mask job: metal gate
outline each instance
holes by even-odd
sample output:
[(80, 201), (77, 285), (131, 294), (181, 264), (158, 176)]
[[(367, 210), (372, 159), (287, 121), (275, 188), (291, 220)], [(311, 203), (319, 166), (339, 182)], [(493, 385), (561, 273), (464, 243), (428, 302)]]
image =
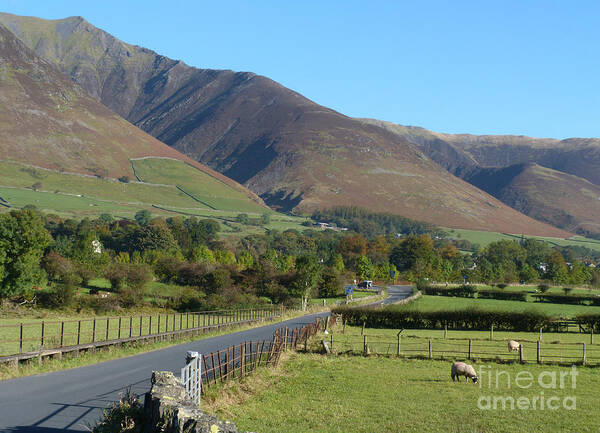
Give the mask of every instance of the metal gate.
[(202, 355), (195, 352), (188, 352), (187, 360), (188, 364), (183, 368), (181, 370), (181, 380), (188, 394), (197, 405), (200, 405), (202, 381), (201, 376), (201, 365)]

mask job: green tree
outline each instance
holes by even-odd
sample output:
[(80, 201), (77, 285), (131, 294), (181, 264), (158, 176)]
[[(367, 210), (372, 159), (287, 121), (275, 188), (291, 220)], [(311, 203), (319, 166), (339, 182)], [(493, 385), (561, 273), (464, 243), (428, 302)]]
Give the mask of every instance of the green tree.
[(415, 235), (411, 235), (400, 242), (400, 244), (393, 248), (390, 255), (390, 262), (394, 264), (398, 270), (403, 271), (412, 270), (416, 263), (420, 261), (420, 267), (427, 266), (433, 259), (435, 254), (433, 242), (428, 235), (423, 235), (419, 236)]
[(190, 259), (192, 261), (201, 264), (210, 264), (215, 263), (215, 258), (213, 252), (205, 245), (200, 245), (193, 248), (191, 252)]
[(241, 213), (236, 216), (236, 222), (240, 224), (247, 225), (249, 224), (249, 217), (248, 215), (244, 213)]
[(0, 215), (0, 297), (7, 297), (21, 293), (35, 285), (43, 285), (46, 276), (40, 264), (45, 248), (51, 244), (52, 238), (45, 228), (41, 217), (39, 213), (29, 208)]
[(334, 297), (341, 293), (343, 288), (343, 281), (340, 275), (336, 269), (327, 266), (323, 272), (321, 281), (319, 285), (319, 296), (326, 298), (330, 297)]
[(362, 280), (369, 280), (373, 278), (374, 270), (373, 265), (368, 257), (363, 255), (358, 258), (356, 268), (356, 273), (358, 278)]
[(149, 224), (151, 220), (151, 213), (147, 210), (144, 209), (139, 211), (135, 214), (134, 218), (139, 225), (141, 226), (145, 226)]
[(315, 255), (303, 254), (296, 258), (295, 266), (296, 270), (296, 273), (292, 282), (292, 292), (294, 296), (301, 298), (301, 304), (304, 312), (307, 308), (309, 299), (310, 299), (312, 291), (320, 281), (321, 275), (321, 268)]
[(568, 282), (568, 271), (565, 260), (560, 252), (555, 250), (548, 255), (548, 264), (546, 276), (550, 279), (556, 284), (564, 284)]
[(254, 258), (251, 253), (245, 250), (238, 254), (237, 260), (238, 268), (241, 270), (243, 270), (251, 268), (254, 264)]

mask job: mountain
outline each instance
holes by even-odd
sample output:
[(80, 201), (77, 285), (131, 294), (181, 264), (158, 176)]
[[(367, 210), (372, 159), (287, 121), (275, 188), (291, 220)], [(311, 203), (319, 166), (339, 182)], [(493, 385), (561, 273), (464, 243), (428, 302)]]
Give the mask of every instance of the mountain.
[(380, 126), (408, 140), (444, 168), (527, 215), (558, 227), (587, 236), (600, 236), (600, 138), (572, 138), (564, 140), (520, 136), (452, 134), (439, 133), (416, 127), (399, 125), (372, 119), (361, 119), (367, 124)]
[(565, 232), (532, 220), (442, 169), (410, 141), (380, 127), (366, 124), (319, 105), (267, 78), (250, 73), (194, 68), (137, 46), (126, 44), (78, 17), (52, 21), (0, 13), (0, 20), (39, 55), (56, 65), (95, 98), (145, 131), (178, 150), (243, 184), (259, 195), (270, 205), (283, 210), (305, 211), (337, 205), (357, 205), (446, 226), (554, 236), (568, 236)]
[[(162, 161), (176, 161), (180, 171), (188, 169), (205, 187), (205, 191), (217, 191), (227, 199), (237, 200), (242, 207), (251, 202), (254, 209), (266, 209), (258, 197), (237, 183), (185, 156), (134, 126), (98, 102), (52, 64), (38, 56), (21, 42), (8, 28), (0, 24), (0, 159), (2, 167), (0, 174), (3, 186), (24, 187), (19, 182), (29, 179), (34, 171), (39, 179), (48, 178), (50, 172), (65, 176), (72, 174), (94, 176), (99, 179), (123, 177), (134, 179), (134, 160), (156, 158)], [(185, 202), (178, 198), (170, 203), (192, 207), (194, 203), (191, 199)], [(184, 194), (173, 186), (169, 190), (174, 197)], [(85, 180), (81, 176), (79, 182), (69, 182), (83, 184)], [(127, 198), (130, 203), (136, 196)], [(37, 173), (37, 168), (46, 170)], [(53, 185), (57, 185), (58, 180), (53, 180)], [(21, 168), (12, 172), (17, 165)]]

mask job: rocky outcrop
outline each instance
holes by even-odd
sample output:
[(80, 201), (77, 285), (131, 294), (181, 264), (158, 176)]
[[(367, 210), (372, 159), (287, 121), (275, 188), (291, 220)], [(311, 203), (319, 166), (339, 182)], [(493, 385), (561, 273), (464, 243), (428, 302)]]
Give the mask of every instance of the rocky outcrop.
[(238, 431), (234, 423), (227, 421), (219, 421), (216, 417), (204, 413), (189, 397), (180, 381), (170, 372), (159, 372), (155, 371), (152, 375), (152, 387), (145, 397), (145, 410), (147, 419), (146, 426), (146, 433), (237, 433)]

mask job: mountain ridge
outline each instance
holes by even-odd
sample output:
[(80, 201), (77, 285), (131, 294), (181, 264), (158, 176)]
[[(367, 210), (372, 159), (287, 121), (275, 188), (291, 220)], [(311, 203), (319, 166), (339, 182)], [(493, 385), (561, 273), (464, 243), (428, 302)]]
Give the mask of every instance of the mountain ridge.
[(399, 214), (414, 219), (450, 226), (565, 237), (570, 234), (526, 217), (464, 181), (443, 170), (410, 141), (380, 127), (366, 124), (317, 104), (269, 79), (252, 73), (193, 68), (147, 49), (124, 43), (84, 20), (72, 19), (51, 21), (0, 14), (0, 22), (4, 22), (39, 55), (53, 59), (63, 72), (106, 105), (142, 129), (192, 158), (243, 184), (260, 196), (270, 205), (286, 211), (309, 212), (317, 208), (350, 204)]

